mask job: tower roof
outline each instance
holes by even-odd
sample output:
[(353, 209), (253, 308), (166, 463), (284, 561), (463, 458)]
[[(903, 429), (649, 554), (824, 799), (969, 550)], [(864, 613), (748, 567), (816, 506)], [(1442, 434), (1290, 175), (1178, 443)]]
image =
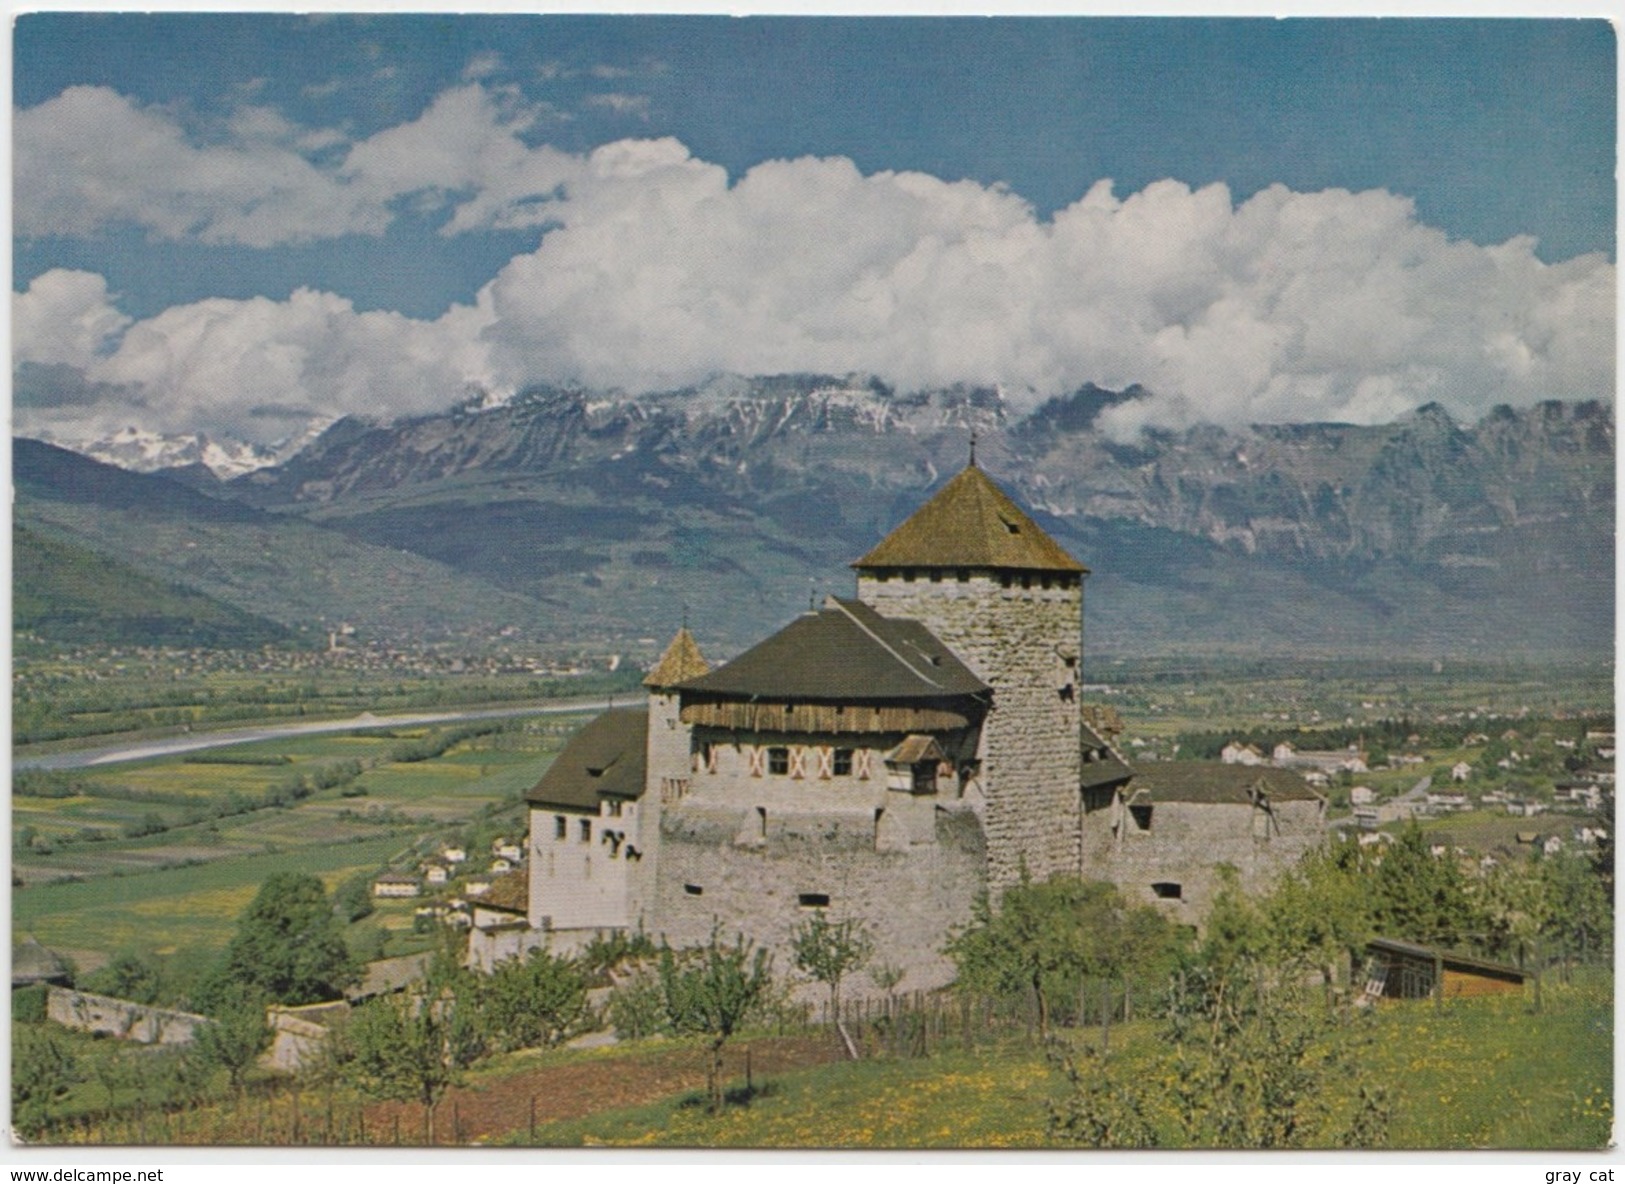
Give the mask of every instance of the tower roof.
[(680, 628), (660, 658), (643, 680), (643, 685), (653, 688), (667, 688), (708, 673), (711, 668), (688, 629), (684, 626)]
[(937, 493), (852, 567), (860, 569), (909, 567), (922, 568), (990, 568), (1081, 573), (1088, 571), (1051, 538), (980, 469), (972, 464), (948, 481)]

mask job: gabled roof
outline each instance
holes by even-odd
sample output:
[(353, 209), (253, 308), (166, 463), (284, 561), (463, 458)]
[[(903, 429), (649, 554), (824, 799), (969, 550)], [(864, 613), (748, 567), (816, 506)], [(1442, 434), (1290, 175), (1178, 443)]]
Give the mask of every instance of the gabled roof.
[(710, 665), (703, 657), (695, 640), (686, 627), (680, 628), (656, 664), (643, 680), (643, 685), (653, 688), (668, 688), (706, 673), (711, 669)]
[(522, 914), (528, 910), (528, 877), (522, 872), (509, 872), (493, 879), (491, 890), (477, 902), (477, 907)]
[(71, 970), (66, 960), (53, 951), (45, 947), (32, 935), (28, 935), (12, 947), (11, 960), (12, 985), (17, 986), (45, 982), (68, 982), (71, 978)]
[(987, 568), (1082, 573), (1088, 570), (1055, 542), (979, 468), (973, 465), (960, 472), (865, 556), (851, 565), (855, 568)]
[(1126, 781), (1134, 775), (1134, 771), (1109, 743), (1086, 724), (1080, 724), (1080, 787), (1084, 789), (1097, 789)]
[(646, 708), (617, 708), (602, 713), (575, 733), (525, 799), (530, 803), (596, 811), (601, 797), (633, 799), (643, 796), (645, 784), (648, 713)]
[(805, 614), (749, 650), (707, 674), (684, 682), (679, 689), (727, 697), (784, 701), (873, 703), (978, 695), (990, 690), (938, 639), (918, 621), (883, 617), (861, 601), (828, 598), (818, 612)]
[(1206, 761), (1190, 762), (1149, 762), (1139, 765), (1134, 775), (1134, 789), (1148, 791), (1153, 801), (1245, 804), (1253, 802), (1255, 793), (1261, 793), (1268, 801), (1319, 800), (1320, 796), (1313, 791), (1301, 775), (1289, 770)]

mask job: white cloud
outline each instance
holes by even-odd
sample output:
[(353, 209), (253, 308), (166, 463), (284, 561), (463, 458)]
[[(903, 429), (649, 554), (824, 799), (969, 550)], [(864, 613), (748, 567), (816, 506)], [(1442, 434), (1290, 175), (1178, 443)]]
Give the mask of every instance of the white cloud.
[[(258, 107), (239, 110), (227, 145), (192, 143), (169, 113), (138, 107), (108, 89), (76, 88), (17, 116), (18, 226), (23, 234), (89, 234), (109, 221), (134, 221), (158, 235), (260, 245), (383, 229), (398, 203), (449, 213), (442, 232), (548, 225), (537, 250), (513, 259), (470, 306), (431, 322), (355, 310), (339, 297), (304, 291), (285, 301), (201, 301), (126, 328), (96, 276), (53, 272), (18, 300), (18, 358), (86, 366), (98, 383), (139, 385), (165, 414), (235, 416), (252, 404), (313, 405), (329, 411), (417, 412), (450, 402), (468, 381), (506, 390), (541, 379), (648, 389), (694, 381), (715, 372), (870, 371), (903, 388), (995, 382), (1031, 400), (1091, 383), (1147, 386), (1155, 395), (1109, 413), (1112, 431), (1205, 421), (1385, 420), (1431, 399), (1470, 419), (1496, 404), (1612, 393), (1615, 268), (1599, 255), (1544, 264), (1527, 238), (1481, 248), (1421, 223), (1410, 201), (1384, 191), (1296, 193), (1275, 185), (1236, 205), (1226, 187), (1159, 182), (1120, 198), (1105, 181), (1047, 220), (1006, 189), (898, 171), (864, 175), (845, 158), (766, 161), (736, 181), (673, 139), (623, 140), (578, 156), (524, 140), (548, 114), (512, 89), (473, 84), (443, 92), (415, 119), (351, 144)], [(323, 147), (321, 166), (300, 154)]]
[(650, 101), (649, 96), (615, 92), (592, 94), (584, 100), (587, 105), (601, 108), (617, 115), (639, 118), (647, 121), (650, 114)]
[(35, 278), (26, 291), (13, 297), (12, 326), (14, 361), (48, 365), (64, 365), (83, 369), (93, 364), (131, 320), (110, 304), (105, 278), (97, 274), (56, 268)]

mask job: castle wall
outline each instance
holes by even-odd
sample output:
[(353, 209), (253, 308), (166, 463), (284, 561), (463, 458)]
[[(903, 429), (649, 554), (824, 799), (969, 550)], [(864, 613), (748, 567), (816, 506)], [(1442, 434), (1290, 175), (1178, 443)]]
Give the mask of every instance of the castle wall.
[[(900, 989), (925, 989), (945, 984), (952, 979), (952, 963), (940, 952), (951, 930), (968, 922), (974, 897), (984, 884), (985, 854), (979, 822), (969, 806), (940, 807), (925, 797), (912, 802), (892, 801), (877, 821), (874, 807), (769, 812), (763, 830), (753, 833), (746, 811), (716, 803), (687, 802), (664, 812), (654, 934), (677, 947), (706, 943), (715, 927), (729, 940), (740, 933), (772, 953), (778, 975), (792, 974), (790, 935), (819, 906), (834, 920), (857, 918), (875, 939), (871, 967), (886, 963), (906, 971)], [(862, 992), (870, 983), (858, 974), (849, 989)]]
[(629, 879), (640, 858), (630, 858), (625, 836), (636, 833), (640, 802), (605, 803), (595, 812), (548, 806), (532, 806), (530, 818), (532, 851), (529, 874), (529, 924), (535, 929), (549, 923), (553, 929), (626, 927), (629, 923)]
[(1080, 712), (1077, 691), (1081, 653), (1082, 589), (1077, 576), (973, 571), (962, 581), (953, 570), (933, 573), (921, 570), (911, 582), (898, 572), (859, 573), (858, 597), (885, 616), (920, 620), (994, 691), (993, 707), (983, 724), (980, 755), (990, 880), (995, 890), (1018, 881), (1023, 865), (1035, 881), (1079, 869), (1078, 809)]
[[(1246, 803), (1159, 801), (1152, 805), (1149, 830), (1142, 830), (1122, 804), (1087, 815), (1084, 828), (1085, 876), (1115, 882), (1129, 900), (1158, 904), (1174, 919), (1193, 925), (1202, 924), (1221, 885), (1218, 869), (1221, 864), (1233, 866), (1239, 874), (1239, 886), (1250, 895), (1270, 890), (1276, 878), (1326, 837), (1321, 802), (1313, 800), (1275, 802), (1269, 814)], [(1178, 900), (1156, 894), (1153, 884), (1180, 885)]]

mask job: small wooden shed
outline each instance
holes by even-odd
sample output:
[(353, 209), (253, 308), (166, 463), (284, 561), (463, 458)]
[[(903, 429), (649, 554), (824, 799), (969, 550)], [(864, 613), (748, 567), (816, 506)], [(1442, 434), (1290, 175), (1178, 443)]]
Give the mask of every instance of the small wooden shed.
[(1371, 940), (1366, 946), (1365, 993), (1370, 998), (1397, 999), (1426, 998), (1435, 994), (1442, 974), (1442, 997), (1448, 998), (1519, 992), (1529, 975), (1520, 968), (1396, 939), (1378, 937)]

